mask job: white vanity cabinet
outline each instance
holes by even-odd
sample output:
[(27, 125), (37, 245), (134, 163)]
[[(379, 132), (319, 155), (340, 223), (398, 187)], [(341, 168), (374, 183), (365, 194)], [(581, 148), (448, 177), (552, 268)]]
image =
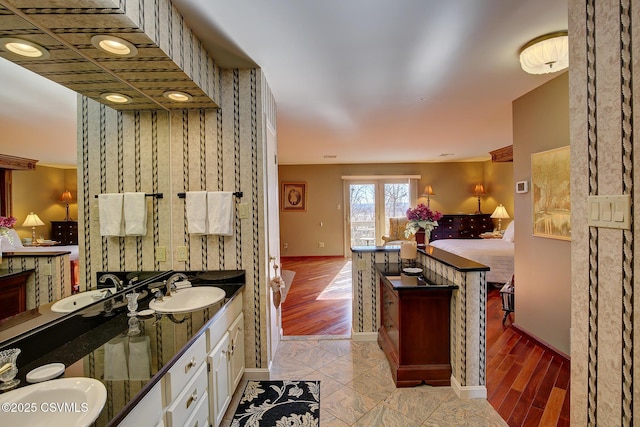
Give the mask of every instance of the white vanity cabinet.
[(213, 427), (219, 426), (229, 405), (232, 396), (243, 375), (245, 366), (244, 355), (244, 323), (242, 311), (242, 300), (239, 298), (228, 306), (226, 311), (211, 325), (207, 331), (209, 353), (207, 359), (209, 366), (209, 393), (210, 421)]
[(229, 329), (230, 339), (230, 350), (229, 359), (230, 365), (231, 395), (241, 381), (245, 366), (244, 329), (244, 317), (241, 312)]
[(209, 387), (211, 391), (210, 398), (210, 413), (213, 426), (219, 425), (230, 402), (232, 393), (230, 387), (229, 344), (229, 335), (227, 331), (216, 347), (212, 350), (207, 359), (210, 367), (209, 378)]
[(186, 351), (169, 370), (162, 380), (164, 384), (165, 420), (167, 427), (181, 427), (187, 425), (186, 421), (193, 416), (201, 400), (208, 400), (208, 381), (206, 357), (206, 337), (202, 334)]
[(158, 382), (145, 396), (129, 413), (119, 425), (123, 427), (161, 427), (164, 425), (163, 418), (162, 384), (162, 382)]

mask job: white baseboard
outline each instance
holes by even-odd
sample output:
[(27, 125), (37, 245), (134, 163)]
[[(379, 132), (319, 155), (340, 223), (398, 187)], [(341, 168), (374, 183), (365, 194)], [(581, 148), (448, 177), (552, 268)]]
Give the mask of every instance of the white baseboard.
[(352, 330), (352, 332), (351, 337), (352, 341), (357, 342), (357, 341), (364, 342), (364, 341), (373, 342), (377, 341), (378, 336), (378, 332), (356, 332)]
[(259, 368), (246, 368), (244, 372), (244, 378), (248, 380), (269, 380), (270, 376), (269, 369)]
[(455, 377), (452, 374), (451, 379), (451, 386), (457, 396), (461, 399), (487, 399), (487, 390), (485, 386), (461, 386)]

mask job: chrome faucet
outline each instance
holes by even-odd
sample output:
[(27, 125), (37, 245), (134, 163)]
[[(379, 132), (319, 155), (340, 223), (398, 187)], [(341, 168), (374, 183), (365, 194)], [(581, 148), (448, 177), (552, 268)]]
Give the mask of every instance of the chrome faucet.
[(120, 291), (124, 289), (124, 285), (123, 287), (124, 282), (118, 277), (115, 274), (109, 273), (102, 275), (98, 281), (102, 284), (106, 283), (106, 281), (110, 279), (113, 283), (115, 286), (117, 291)]
[(177, 292), (177, 288), (175, 284), (178, 280), (184, 280), (189, 279), (187, 275), (183, 273), (174, 273), (167, 279), (166, 284), (166, 292), (165, 296), (170, 298), (172, 290), (176, 292)]

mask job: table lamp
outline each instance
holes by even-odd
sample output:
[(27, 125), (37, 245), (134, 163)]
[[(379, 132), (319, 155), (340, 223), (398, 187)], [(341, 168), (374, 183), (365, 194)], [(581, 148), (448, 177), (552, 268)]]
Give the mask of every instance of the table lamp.
[(431, 185), (427, 185), (424, 190), (423, 194), (420, 196), (428, 198), (427, 199), (427, 207), (430, 207), (430, 196), (436, 195), (435, 194)]
[(477, 197), (478, 203), (478, 208), (476, 214), (481, 214), (481, 201), (480, 196), (485, 195), (485, 191), (483, 185), (484, 184), (477, 184), (474, 189), (473, 195)]
[(72, 221), (72, 220), (69, 215), (69, 207), (70, 203), (73, 199), (71, 194), (69, 190), (65, 190), (67, 191), (64, 191), (61, 197), (61, 201), (65, 203), (66, 211), (66, 216), (64, 220), (65, 221)]
[(500, 204), (494, 211), (491, 216), (491, 218), (497, 218), (498, 220), (498, 233), (502, 232), (501, 231), (501, 223), (502, 219), (506, 219), (510, 218), (506, 210), (502, 204)]
[(22, 225), (24, 227), (32, 227), (32, 242), (36, 243), (36, 234), (35, 230), (36, 226), (40, 226), (44, 225), (44, 224), (41, 219), (37, 215), (32, 212), (30, 212), (30, 213), (27, 217)]

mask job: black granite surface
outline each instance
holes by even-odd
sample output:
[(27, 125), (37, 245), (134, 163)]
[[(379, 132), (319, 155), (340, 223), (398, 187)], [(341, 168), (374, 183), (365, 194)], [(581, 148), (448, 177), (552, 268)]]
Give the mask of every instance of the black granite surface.
[(388, 282), (396, 289), (419, 289), (423, 290), (442, 289), (456, 289), (459, 287), (451, 281), (419, 264), (415, 264), (414, 268), (419, 268), (423, 270), (419, 273), (405, 273), (398, 264), (383, 264), (379, 263), (374, 266), (383, 279)]
[[(122, 295), (136, 289), (139, 293), (153, 284), (160, 283), (175, 272), (156, 273), (152, 275), (146, 275), (132, 287), (105, 300), (100, 301), (68, 315), (57, 321), (0, 344), (0, 348), (20, 348), (22, 351), (17, 360), (19, 371), (17, 377), (21, 381), (18, 387), (29, 385), (25, 376), (33, 369), (54, 362), (62, 363), (68, 368), (79, 361), (90, 365), (87, 358), (96, 359), (95, 352), (104, 352), (103, 346), (112, 339), (121, 336), (127, 336), (130, 318)], [(181, 328), (180, 340), (163, 343), (162, 348), (156, 350), (161, 354), (152, 354), (151, 359), (155, 362), (151, 368), (151, 377), (146, 381), (135, 380), (130, 389), (139, 390), (142, 382), (142, 389), (119, 406), (118, 399), (108, 396), (108, 402), (95, 424), (96, 426), (115, 425), (125, 417), (128, 412), (165, 373), (208, 326), (216, 318), (216, 314), (244, 288), (245, 274), (241, 269), (215, 272), (186, 272), (194, 286), (214, 285), (225, 291), (225, 300), (209, 308), (173, 318), (158, 315), (142, 317), (137, 315), (142, 333), (152, 336), (156, 335), (156, 329), (167, 328), (182, 320), (188, 320), (189, 316), (198, 316), (205, 321), (204, 327), (196, 328), (187, 327)], [(152, 299), (151, 293), (147, 292), (145, 297), (138, 301), (138, 312), (144, 310)], [(126, 279), (133, 276), (124, 272), (112, 272)], [(109, 300), (113, 310), (105, 310), (105, 304)], [(101, 376), (96, 374), (95, 378), (108, 384)], [(85, 370), (85, 376), (93, 372)], [(105, 417), (107, 409), (110, 415)], [(68, 376), (76, 376), (73, 372)]]

